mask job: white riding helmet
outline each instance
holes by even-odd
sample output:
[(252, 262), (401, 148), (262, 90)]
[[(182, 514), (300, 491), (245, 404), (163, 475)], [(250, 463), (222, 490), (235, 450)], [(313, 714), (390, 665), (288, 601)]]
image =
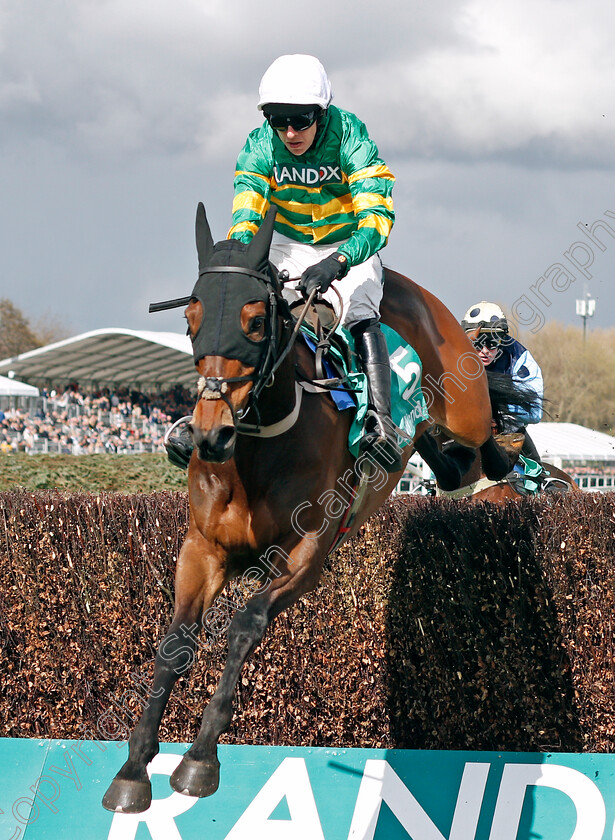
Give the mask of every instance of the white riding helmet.
[(477, 335), (483, 333), (494, 333), (504, 335), (508, 333), (508, 325), (506, 317), (502, 309), (496, 304), (486, 301), (481, 301), (468, 309), (461, 323), (462, 328), (467, 332), (476, 332)]
[(269, 67), (262, 78), (259, 88), (258, 110), (262, 110), (268, 104), (316, 105), (325, 110), (332, 99), (331, 85), (323, 66), (317, 58), (309, 55), (295, 54), (278, 57)]

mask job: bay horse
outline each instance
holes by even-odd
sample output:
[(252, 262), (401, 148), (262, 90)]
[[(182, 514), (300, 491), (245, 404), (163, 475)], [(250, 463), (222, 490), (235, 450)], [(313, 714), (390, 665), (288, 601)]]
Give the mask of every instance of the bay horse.
[[(278, 278), (268, 260), (276, 208), (271, 208), (249, 245), (228, 239), (214, 244), (202, 203), (198, 205), (196, 226), (199, 278), (190, 297), (167, 302), (168, 306), (184, 305), (198, 376), (198, 396), (190, 425), (194, 446), (188, 470), (189, 527), (176, 564), (174, 617), (156, 655), (154, 676), (146, 707), (129, 740), (129, 756), (102, 799), (105, 809), (133, 814), (149, 808), (152, 791), (146, 767), (158, 751), (158, 729), (172, 686), (190, 663), (202, 630), (215, 634), (227, 630), (228, 654), (222, 677), (204, 713), (199, 733), (171, 777), (170, 786), (180, 793), (201, 797), (213, 794), (219, 786), (218, 739), (231, 723), (233, 695), (244, 664), (274, 618), (317, 585), (326, 558), (334, 544), (352, 537), (392, 492), (402, 473), (388, 474), (364, 456), (356, 459), (348, 452), (349, 411), (339, 412), (328, 395), (301, 389), (297, 379), (315, 378), (314, 358), (303, 342), (291, 340), (296, 329), (286, 309)], [(502, 475), (509, 465), (490, 435), (491, 413), (486, 377), (467, 357), (476, 354), (458, 323), (438, 299), (402, 275), (386, 271), (382, 319), (418, 351), (424, 371), (423, 385), (432, 419), (464, 447), (480, 450), (493, 476)], [(469, 461), (441, 454), (428, 432), (429, 421), (420, 422), (413, 444), (444, 482), (456, 486)], [(217, 609), (214, 600), (232, 578), (248, 593), (229, 620)], [(350, 503), (357, 509), (352, 520), (344, 518)], [(411, 445), (404, 447), (404, 461), (411, 455)], [(362, 478), (360, 491), (354, 478)]]
[[(522, 496), (533, 495), (524, 485), (523, 477), (514, 471), (513, 467), (518, 461), (524, 447), (526, 435), (522, 432), (505, 433), (501, 431), (504, 425), (504, 418), (508, 411), (508, 406), (512, 403), (529, 413), (534, 408), (538, 398), (535, 392), (518, 383), (508, 374), (487, 372), (489, 393), (492, 410), (492, 431), (499, 446), (509, 456), (510, 470), (506, 476), (495, 480), (488, 478), (483, 468), (480, 450), (461, 480), (461, 486), (451, 491), (438, 486), (437, 495), (458, 499), (464, 498), (474, 502), (486, 501), (497, 503), (503, 503), (509, 500), (519, 500)], [(555, 494), (567, 492), (582, 492), (572, 477), (568, 473), (553, 465), (543, 461), (542, 465), (547, 474), (540, 478), (536, 492), (540, 494)], [(451, 451), (457, 445), (452, 442), (442, 442), (442, 436), (437, 437), (444, 451)]]

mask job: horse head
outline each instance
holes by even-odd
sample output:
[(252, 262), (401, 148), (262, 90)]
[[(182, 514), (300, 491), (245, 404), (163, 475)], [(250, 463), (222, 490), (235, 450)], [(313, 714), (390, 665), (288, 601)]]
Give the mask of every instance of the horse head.
[(190, 426), (198, 456), (202, 461), (224, 463), (233, 456), (237, 433), (237, 421), (244, 416), (269, 377), (275, 359), (278, 339), (277, 316), (280, 297), (278, 282), (269, 264), (268, 257), (275, 217), (275, 207), (270, 209), (257, 233), (248, 245), (234, 240), (224, 240), (214, 245), (203, 204), (197, 208), (196, 235), (199, 275), (185, 313), (192, 342), (195, 365), (199, 374), (198, 399)]

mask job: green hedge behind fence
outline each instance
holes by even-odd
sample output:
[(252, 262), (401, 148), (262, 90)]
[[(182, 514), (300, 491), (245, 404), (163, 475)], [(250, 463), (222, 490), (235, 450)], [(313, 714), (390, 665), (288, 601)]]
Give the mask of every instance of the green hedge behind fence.
[[(615, 576), (615, 494), (578, 494), (554, 500), (535, 499), (500, 507), (409, 497), (392, 499), (363, 529), (359, 537), (332, 556), (318, 589), (279, 618), (243, 671), (234, 723), (223, 740), (231, 742), (330, 746), (513, 750), (612, 751), (615, 747), (615, 649), (613, 641)], [(127, 737), (152, 674), (152, 659), (172, 615), (174, 565), (187, 525), (187, 496), (180, 492), (143, 495), (32, 493), (19, 490), (0, 494), (0, 736), (60, 738)], [(202, 645), (194, 668), (180, 680), (163, 722), (161, 740), (192, 741), (197, 731), (202, 709), (213, 692), (224, 662), (225, 642)]]

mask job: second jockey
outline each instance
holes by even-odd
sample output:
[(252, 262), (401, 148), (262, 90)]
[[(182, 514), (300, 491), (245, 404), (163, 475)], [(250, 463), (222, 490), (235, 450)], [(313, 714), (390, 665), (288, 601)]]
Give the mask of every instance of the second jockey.
[(462, 327), (474, 344), (480, 358), (487, 370), (510, 375), (514, 381), (535, 393), (536, 401), (531, 411), (527, 411), (518, 406), (512, 405), (508, 406), (508, 413), (504, 419), (502, 432), (522, 432), (526, 436), (521, 453), (540, 464), (541, 459), (536, 447), (527, 432), (527, 425), (539, 423), (542, 418), (543, 388), (543, 377), (541, 369), (530, 352), (509, 334), (508, 322), (504, 313), (498, 305), (487, 301), (481, 301), (468, 309), (461, 323)]

